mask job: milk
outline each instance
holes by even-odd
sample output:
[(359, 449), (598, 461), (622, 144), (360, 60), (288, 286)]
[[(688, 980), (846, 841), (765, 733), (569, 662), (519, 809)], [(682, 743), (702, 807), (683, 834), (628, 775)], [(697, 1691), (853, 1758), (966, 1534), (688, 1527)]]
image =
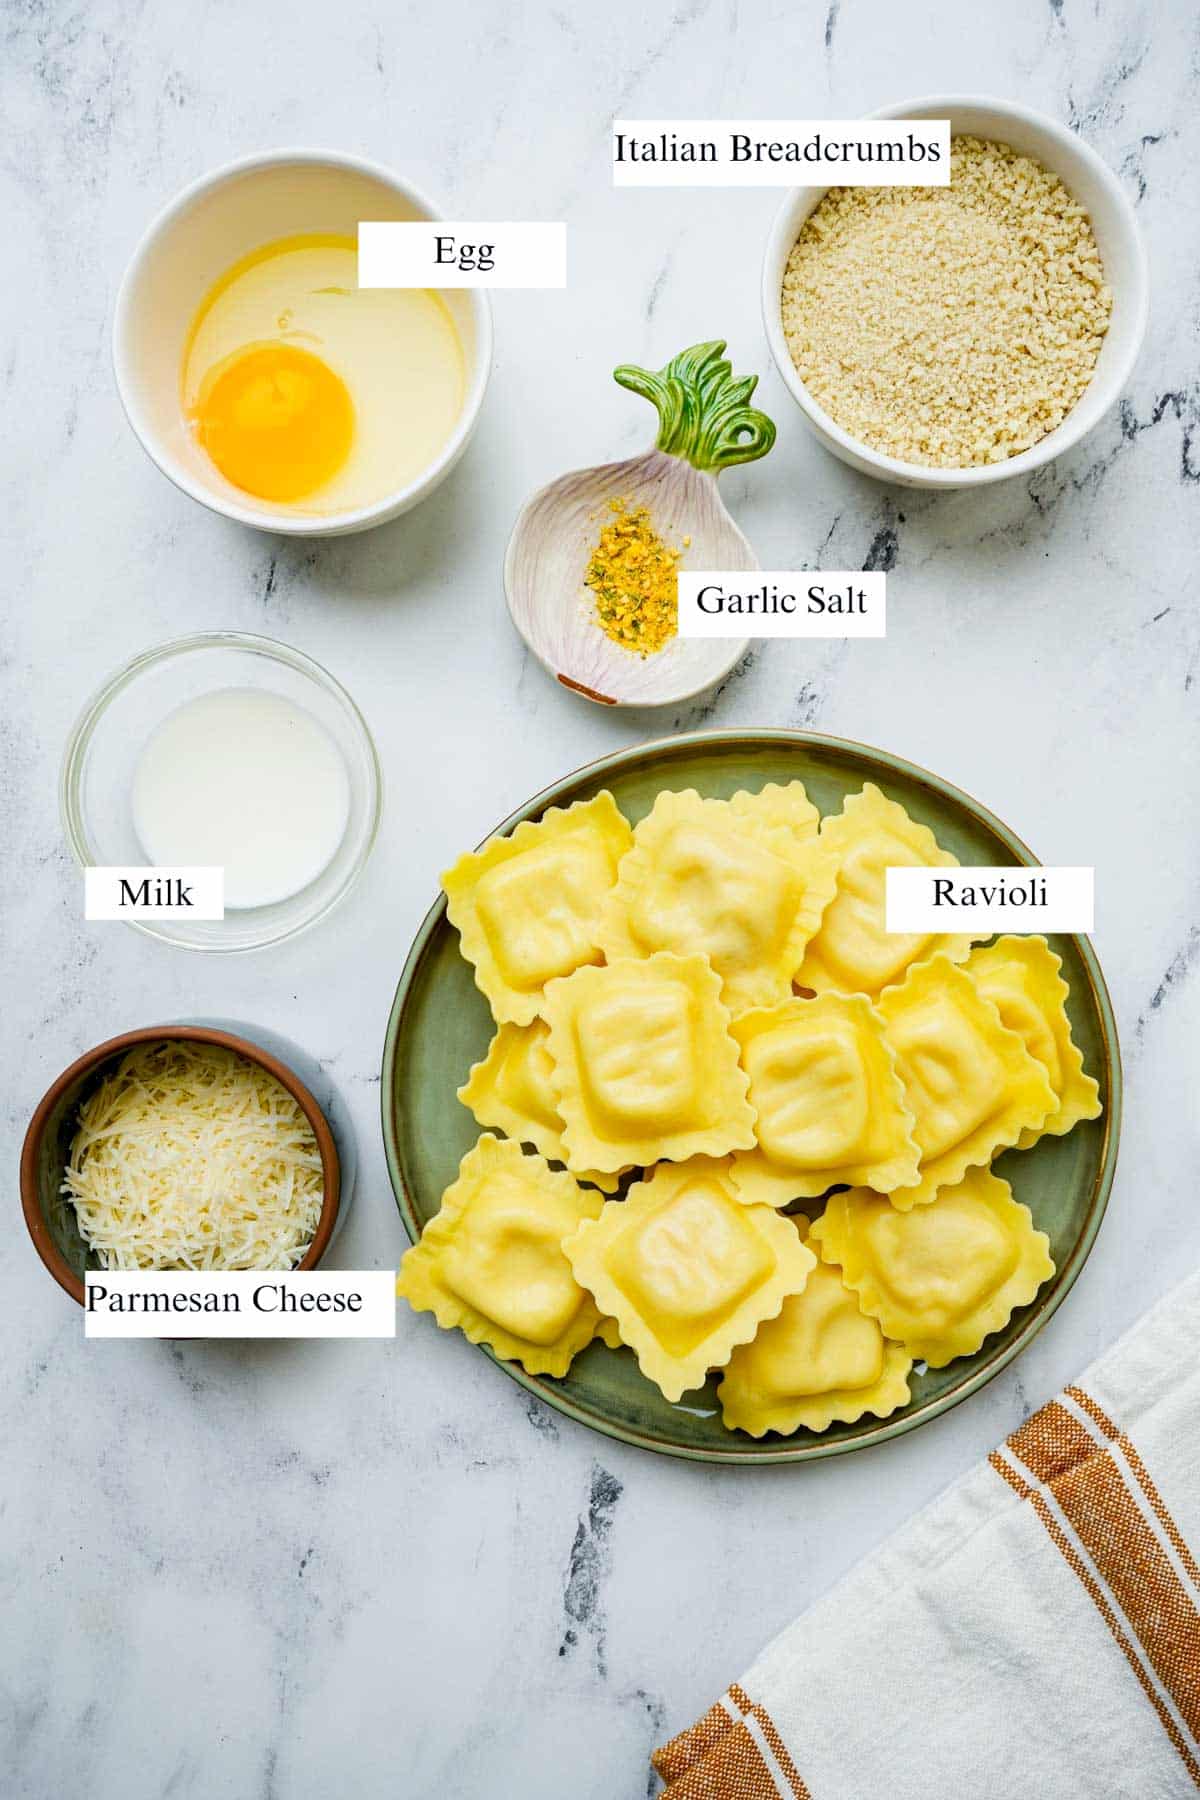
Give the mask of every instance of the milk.
[(350, 811), (350, 783), (344, 760), (333, 738), (311, 714), (278, 694), (250, 688), (229, 688), (204, 694), (173, 711), (149, 737), (135, 768), (132, 796), (133, 827), (151, 865), (224, 867), (226, 908), (258, 908), (285, 900), (311, 884), (331, 862), (345, 834)]

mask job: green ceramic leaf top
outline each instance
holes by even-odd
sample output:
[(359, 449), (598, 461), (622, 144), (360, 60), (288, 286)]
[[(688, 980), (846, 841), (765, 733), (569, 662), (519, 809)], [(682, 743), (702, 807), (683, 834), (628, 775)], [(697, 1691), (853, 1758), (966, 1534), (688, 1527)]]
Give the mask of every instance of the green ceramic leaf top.
[(765, 413), (747, 404), (757, 384), (757, 375), (734, 380), (730, 363), (724, 359), (725, 340), (715, 340), (685, 348), (657, 372), (623, 364), (613, 371), (616, 382), (651, 401), (659, 413), (658, 449), (681, 458), (699, 470), (717, 474), (725, 467), (758, 459), (774, 445), (777, 427)]

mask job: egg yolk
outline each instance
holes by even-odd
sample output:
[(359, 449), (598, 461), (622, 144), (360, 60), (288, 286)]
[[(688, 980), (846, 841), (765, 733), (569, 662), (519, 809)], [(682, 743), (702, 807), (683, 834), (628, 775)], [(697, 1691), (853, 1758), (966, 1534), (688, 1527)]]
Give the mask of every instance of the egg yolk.
[(193, 413), (200, 442), (219, 470), (233, 485), (257, 497), (278, 502), (297, 501), (324, 485), (345, 464), (354, 432), (354, 409), (347, 386), (319, 356), (291, 344), (265, 343), (237, 353), (206, 379)]

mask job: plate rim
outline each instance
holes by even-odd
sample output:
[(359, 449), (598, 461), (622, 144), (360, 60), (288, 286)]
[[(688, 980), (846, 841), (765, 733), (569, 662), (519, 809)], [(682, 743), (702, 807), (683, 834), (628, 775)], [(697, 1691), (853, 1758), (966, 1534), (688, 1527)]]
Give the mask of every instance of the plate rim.
[[(1101, 1032), (1108, 1091), (1099, 1166), (1083, 1233), (1063, 1266), (1057, 1286), (1008, 1345), (1001, 1347), (954, 1388), (912, 1411), (868, 1425), (862, 1436), (825, 1441), (819, 1435), (803, 1442), (781, 1439), (769, 1449), (733, 1445), (717, 1448), (673, 1444), (590, 1412), (560, 1389), (495, 1354), (487, 1344), (476, 1345), (492, 1363), (539, 1400), (588, 1429), (632, 1447), (693, 1462), (751, 1467), (802, 1464), (879, 1446), (933, 1421), (987, 1385), (1027, 1348), (1063, 1304), (1089, 1258), (1106, 1213), (1118, 1161), (1123, 1104), (1123, 1067), (1119, 1036), (1107, 983), (1089, 936), (1078, 933), (1054, 933), (1074, 940), (1085, 970)], [(752, 748), (791, 745), (854, 755), (927, 786), (971, 813), (1008, 846), (1021, 866), (1041, 866), (1028, 846), (1004, 822), (966, 790), (921, 765), (883, 749), (846, 737), (796, 728), (762, 727), (700, 730), (652, 738), (590, 760), (539, 790), (486, 835), (480, 845), (560, 801), (564, 789), (643, 759), (709, 745)], [(380, 1107), (387, 1170), (395, 1202), (410, 1243), (418, 1241), (420, 1227), (404, 1175), (394, 1128), (393, 1094), (401, 1026), (419, 968), (431, 940), (446, 914), (446, 895), (440, 892), (421, 922), (404, 963), (388, 1015), (380, 1082)]]

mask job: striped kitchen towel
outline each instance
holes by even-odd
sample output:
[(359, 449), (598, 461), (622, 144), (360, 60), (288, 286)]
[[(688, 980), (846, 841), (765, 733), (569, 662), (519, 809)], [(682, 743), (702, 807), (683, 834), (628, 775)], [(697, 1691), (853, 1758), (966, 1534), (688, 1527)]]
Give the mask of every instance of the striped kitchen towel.
[(653, 1755), (670, 1800), (1028, 1800), (1171, 1800), (1200, 1790), (1200, 1276), (1196, 1275), (1161, 1303), (1080, 1379), (1034, 1415), (980, 1466), (920, 1513), (783, 1633), (703, 1717)]

